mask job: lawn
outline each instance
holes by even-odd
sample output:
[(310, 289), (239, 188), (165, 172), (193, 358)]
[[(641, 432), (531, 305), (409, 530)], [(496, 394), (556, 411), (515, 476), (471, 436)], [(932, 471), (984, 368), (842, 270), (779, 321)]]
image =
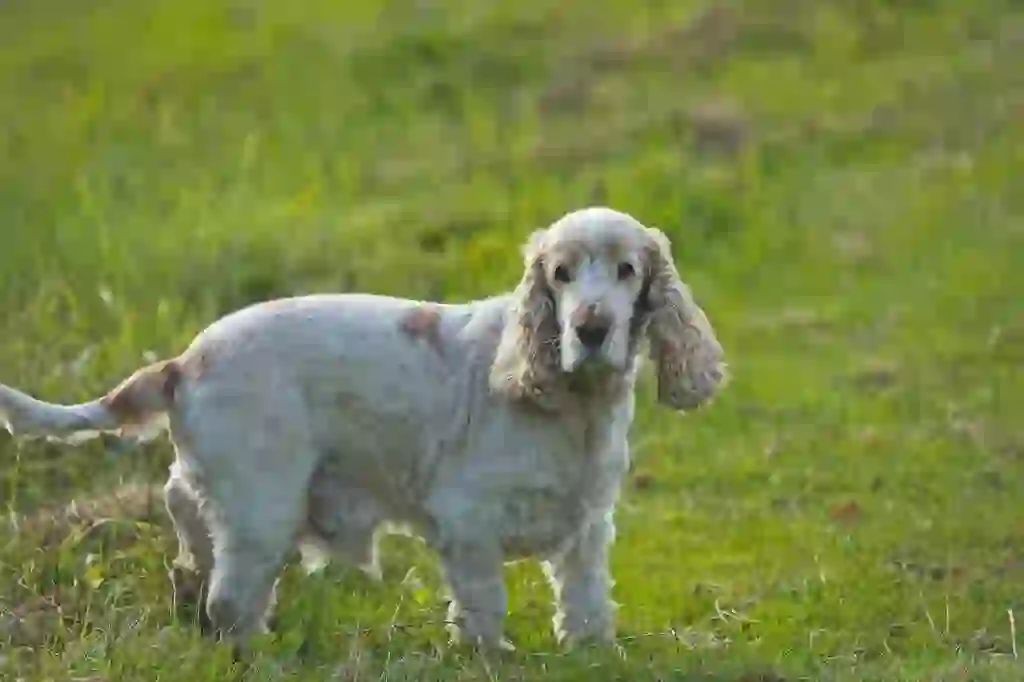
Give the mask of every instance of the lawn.
[(111, 438), (76, 448), (0, 440), (0, 679), (195, 682), (222, 680), (690, 680), (732, 682), (1018, 682), (1024, 678), (1024, 454), (1024, 6), (1014, 0), (607, 0), (600, 2), (445, 0), (152, 0), (7, 0), (0, 9), (0, 378), (50, 400), (78, 401), (106, 391), (150, 357), (174, 354), (215, 317), (252, 301), (304, 292), (355, 290), (458, 301), (513, 287), (521, 273), (518, 246), (531, 230), (585, 204), (610, 204), (671, 235), (679, 268), (716, 324), (735, 378), (711, 408), (683, 417), (655, 407), (651, 375), (643, 376), (633, 434), (634, 464), (617, 517), (620, 531), (613, 557), (622, 656), (601, 650), (561, 651), (551, 635), (549, 592), (535, 564), (510, 565), (512, 656), (485, 658), (447, 649), (434, 557), (408, 538), (387, 539), (382, 583), (338, 564), (309, 579), (294, 565), (283, 576), (276, 633), (259, 640), (246, 669), (206, 639), (174, 603), (164, 571), (177, 546), (158, 493), (172, 453), (166, 439), (134, 449)]

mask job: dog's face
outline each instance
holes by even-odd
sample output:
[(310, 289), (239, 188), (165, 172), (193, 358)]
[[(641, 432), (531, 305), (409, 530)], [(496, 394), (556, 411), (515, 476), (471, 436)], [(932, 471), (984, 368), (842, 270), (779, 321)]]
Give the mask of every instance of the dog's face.
[(557, 390), (559, 379), (581, 373), (620, 373), (630, 370), (643, 338), (650, 342), (650, 353), (657, 366), (660, 402), (677, 409), (690, 410), (710, 399), (725, 378), (724, 355), (706, 315), (695, 302), (688, 288), (679, 278), (667, 237), (659, 229), (646, 227), (627, 214), (597, 206), (569, 213), (546, 229), (533, 232), (525, 247), (525, 272), (513, 296), (514, 304), (504, 328), (491, 371), (492, 387), (507, 394), (539, 399)]
[(553, 301), (554, 313), (558, 326), (559, 364), (563, 372), (606, 368), (620, 371), (625, 369), (638, 343), (629, 336), (637, 331), (634, 321), (639, 298), (643, 291), (647, 266), (644, 247), (646, 235), (628, 222), (609, 215), (608, 219), (577, 223), (556, 224), (545, 236), (546, 247), (540, 264), (545, 287)]

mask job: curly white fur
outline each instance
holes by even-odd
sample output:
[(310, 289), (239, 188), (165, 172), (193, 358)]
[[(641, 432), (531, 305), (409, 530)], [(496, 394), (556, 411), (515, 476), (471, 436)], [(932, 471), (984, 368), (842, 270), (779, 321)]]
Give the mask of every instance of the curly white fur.
[(55, 406), (0, 384), (0, 416), (14, 435), (70, 438), (86, 432), (137, 430), (165, 418), (177, 456), (164, 492), (179, 539), (178, 568), (196, 572), (209, 583), (206, 610), (213, 627), (239, 641), (262, 627), (287, 552), (298, 544), (310, 562), (325, 552), (377, 572), (375, 539), (380, 529), (399, 524), (420, 536), (439, 553), (452, 594), (452, 632), (487, 645), (502, 645), (506, 600), (502, 562), (527, 557), (542, 559), (556, 598), (555, 628), (560, 639), (613, 638), (608, 552), (614, 537), (613, 512), (629, 460), (627, 436), (633, 417), (638, 354), (645, 337), (657, 366), (659, 401), (676, 409), (692, 409), (709, 399), (726, 375), (721, 350), (707, 319), (677, 275), (665, 235), (607, 207), (569, 213), (527, 242), (524, 278), (514, 293), (455, 306), (367, 295), (316, 295), (265, 302), (226, 316), (203, 331), (179, 357), (141, 369), (103, 398), (81, 405)]

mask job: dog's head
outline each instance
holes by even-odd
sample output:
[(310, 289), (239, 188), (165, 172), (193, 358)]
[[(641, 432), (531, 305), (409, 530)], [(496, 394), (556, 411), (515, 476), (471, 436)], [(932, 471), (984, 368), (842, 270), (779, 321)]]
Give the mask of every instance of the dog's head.
[(514, 294), (515, 306), (507, 321), (492, 369), (492, 386), (515, 396), (540, 398), (551, 393), (568, 379), (592, 376), (613, 376), (631, 371), (643, 339), (648, 339), (659, 377), (658, 397), (662, 403), (678, 409), (692, 409), (709, 399), (725, 376), (724, 355), (704, 312), (696, 305), (686, 285), (679, 278), (666, 236), (659, 229), (646, 227), (627, 214), (605, 208), (589, 208), (567, 214), (546, 229), (535, 231), (525, 245), (525, 273)]

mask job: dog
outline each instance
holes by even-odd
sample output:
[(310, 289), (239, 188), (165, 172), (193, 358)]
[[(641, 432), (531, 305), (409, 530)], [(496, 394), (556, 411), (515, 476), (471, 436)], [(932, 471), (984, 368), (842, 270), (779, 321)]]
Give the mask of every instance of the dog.
[(451, 595), (448, 618), (452, 641), (467, 640), (486, 647), (511, 648), (503, 633), (507, 597), (501, 569), (506, 561), (539, 558), (552, 586), (556, 609), (553, 626), (559, 642), (615, 641), (614, 614), (608, 560), (615, 533), (614, 511), (630, 461), (628, 438), (642, 349), (646, 346), (656, 369), (658, 403), (678, 411), (691, 411), (708, 402), (728, 379), (723, 350), (708, 319), (677, 272), (666, 235), (606, 206), (570, 212), (526, 240), (523, 278), (513, 292), (456, 305), (363, 294), (321, 294), (271, 300), (230, 313), (203, 330), (179, 356), (144, 366), (100, 399), (74, 405), (54, 405), (0, 384), (0, 418), (14, 436), (76, 441), (107, 431), (141, 439), (168, 430), (176, 455), (163, 493), (180, 545), (173, 569), (205, 581), (205, 613), (219, 637), (240, 644), (264, 629), (285, 555), (297, 547), (310, 565), (334, 557), (379, 575), (376, 545), (381, 533), (397, 530), (416, 534), (438, 554)]

